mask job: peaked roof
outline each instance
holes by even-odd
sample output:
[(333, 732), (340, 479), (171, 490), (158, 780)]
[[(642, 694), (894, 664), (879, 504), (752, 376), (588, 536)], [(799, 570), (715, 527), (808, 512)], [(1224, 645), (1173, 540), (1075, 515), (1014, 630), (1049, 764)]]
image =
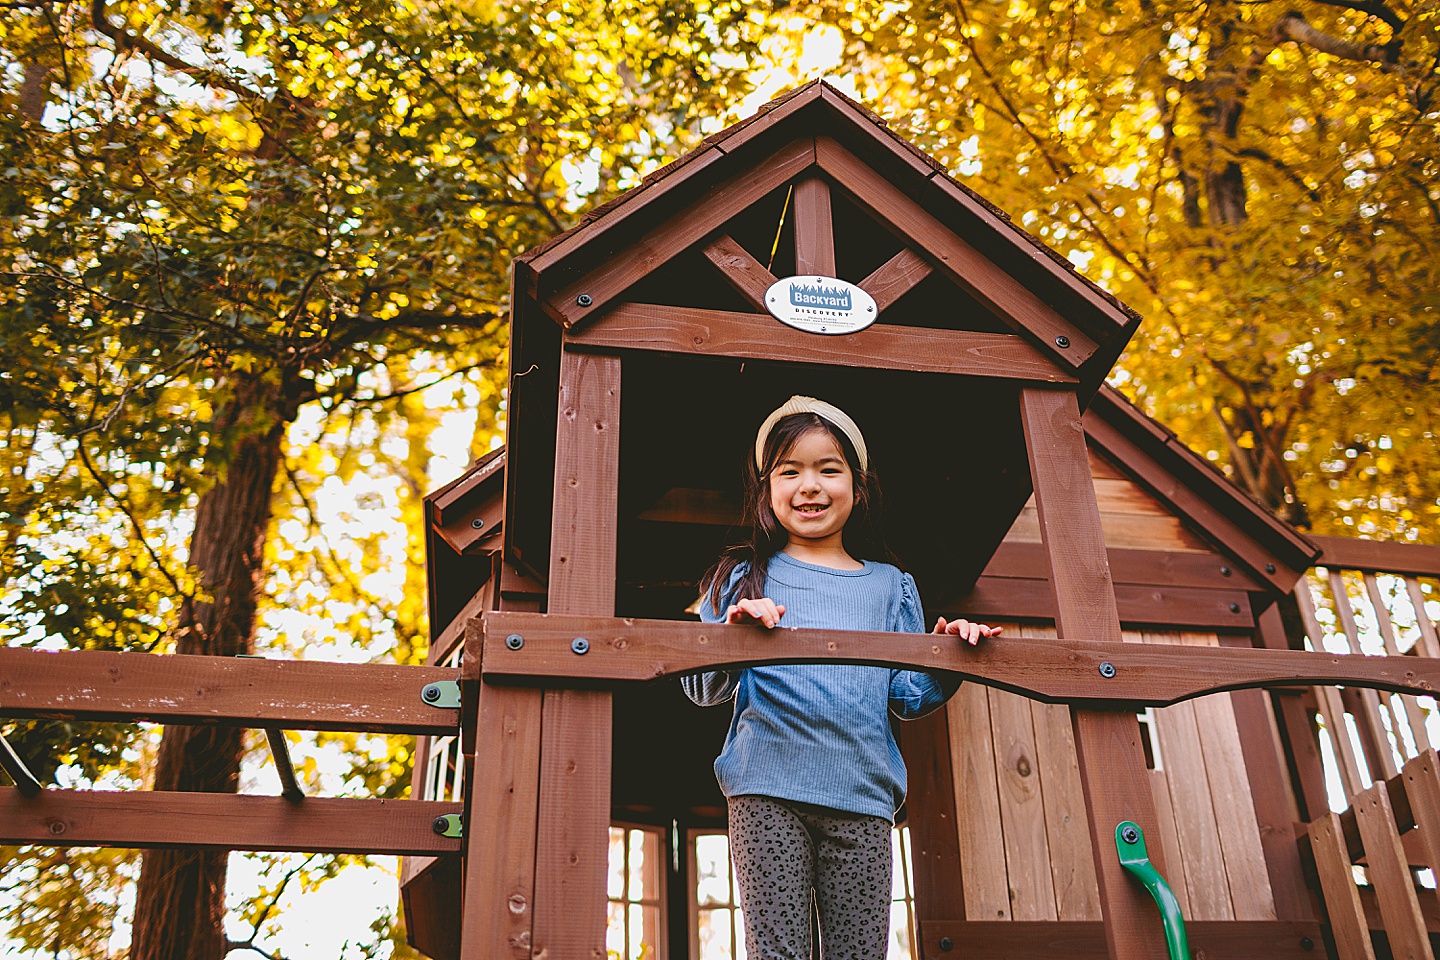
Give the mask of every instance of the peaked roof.
[[(629, 244), (642, 244), (647, 232), (684, 213), (686, 206), (720, 198), (727, 180), (760, 169), (780, 145), (808, 135), (836, 143), (872, 172), (872, 185), (899, 193), (1004, 272), (1058, 320), (1080, 330), (1072, 350), (1054, 330), (1022, 330), (1042, 352), (1082, 380), (1082, 400), (1097, 388), (1139, 323), (1140, 315), (1079, 273), (1065, 257), (1013, 222), (1005, 213), (947, 173), (942, 165), (889, 128), (883, 119), (823, 81), (812, 81), (764, 105), (753, 115), (704, 140), (699, 147), (646, 177), (639, 186), (588, 212), (579, 224), (516, 258), (516, 293), (529, 293), (566, 326), (579, 322), (570, 287)], [(682, 252), (667, 245), (645, 251), (647, 270)], [(943, 270), (944, 256), (929, 256)]]

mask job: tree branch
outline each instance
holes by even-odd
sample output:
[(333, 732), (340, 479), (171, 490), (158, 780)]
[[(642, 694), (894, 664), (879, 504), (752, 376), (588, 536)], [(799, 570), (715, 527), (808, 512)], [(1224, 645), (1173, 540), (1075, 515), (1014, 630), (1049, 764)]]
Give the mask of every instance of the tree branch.
[(1315, 0), (1315, 2), (1325, 5), (1348, 9), (1374, 16), (1387, 24), (1397, 33), (1405, 26), (1405, 22), (1393, 11), (1386, 7), (1383, 2), (1370, 2), (1370, 0)]
[(1397, 38), (1384, 45), (1350, 42), (1323, 32), (1310, 25), (1303, 15), (1296, 11), (1290, 11), (1277, 20), (1272, 29), (1272, 37), (1277, 44), (1292, 41), (1309, 46), (1321, 52), (1343, 59), (1377, 63), (1383, 72), (1400, 72), (1399, 58), (1400, 42)]
[(193, 65), (169, 53), (151, 41), (131, 33), (109, 19), (106, 0), (92, 0), (91, 7), (92, 20), (96, 29), (115, 43), (118, 52), (133, 51), (193, 78), (207, 85), (224, 89), (243, 97), (264, 98), (262, 93), (213, 70)]

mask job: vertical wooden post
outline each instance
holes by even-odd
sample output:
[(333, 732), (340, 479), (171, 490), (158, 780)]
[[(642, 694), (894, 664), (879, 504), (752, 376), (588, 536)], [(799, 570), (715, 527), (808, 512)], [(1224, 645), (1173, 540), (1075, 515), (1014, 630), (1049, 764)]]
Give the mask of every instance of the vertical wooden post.
[[(1050, 581), (1055, 595), (1057, 632), (1062, 638), (1122, 642), (1122, 635), (1076, 394), (1067, 390), (1021, 389), (1020, 406), (1042, 538), (1050, 563)], [(1159, 832), (1136, 716), (1130, 711), (1072, 710), (1072, 719), (1080, 771), (1086, 801), (1108, 952), (1111, 960), (1148, 960), (1165, 955), (1166, 947), (1157, 907), (1139, 884), (1131, 879), (1120, 864), (1115, 845), (1115, 828), (1124, 820), (1134, 820), (1147, 835), (1150, 858), (1163, 873)], [(1106, 681), (1096, 674), (1097, 687)]]
[[(606, 887), (610, 801), (612, 698), (608, 691), (551, 690), (544, 693), (541, 739), (539, 815), (535, 834), (535, 887), (534, 956), (557, 960), (601, 960), (605, 957)], [(621, 363), (619, 357), (565, 352), (561, 362), (548, 603), (549, 613), (614, 615), (615, 597)]]
[(909, 789), (906, 804), (914, 873), (913, 877), (917, 926), (923, 926), (928, 921), (965, 920), (963, 881), (959, 859), (959, 846), (954, 798), (954, 777), (946, 709), (899, 726), (900, 744), (909, 774)]
[(831, 277), (835, 276), (836, 267), (830, 191), (828, 183), (818, 177), (811, 177), (796, 184), (794, 198), (794, 213), (797, 275), (810, 274)]

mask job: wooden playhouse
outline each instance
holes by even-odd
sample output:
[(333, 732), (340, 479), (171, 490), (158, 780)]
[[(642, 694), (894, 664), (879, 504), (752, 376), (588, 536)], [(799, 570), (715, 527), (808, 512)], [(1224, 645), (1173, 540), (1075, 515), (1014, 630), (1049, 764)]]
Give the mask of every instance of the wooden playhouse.
[[(773, 102), (514, 264), (508, 444), (426, 499), (432, 645), (425, 668), (0, 649), (0, 717), (68, 716), (417, 734), (412, 801), (39, 790), (18, 759), (0, 750), (18, 786), (0, 789), (0, 842), (374, 852), (403, 855), (402, 891), (412, 943), (437, 960), (735, 957), (739, 906), (723, 862), (724, 806), (710, 770), (729, 716), (685, 701), (676, 677), (716, 665), (832, 659), (957, 671), (970, 680), (945, 710), (898, 729), (912, 781), (897, 841), (896, 951), (924, 958), (1157, 957), (1178, 952), (1175, 930), (1141, 881), (1143, 853), (1174, 894), (1193, 957), (1430, 956), (1440, 905), (1423, 869), (1440, 861), (1440, 776), (1428, 738), (1440, 650), (1425, 607), (1440, 549), (1303, 538), (1234, 490), (1206, 463), (1103, 383), (1140, 319), (852, 101), (816, 82)], [(761, 417), (794, 392), (832, 399), (856, 417), (883, 476), (889, 541), (918, 581), (927, 611), (1009, 623), (1005, 640), (969, 652), (924, 636), (701, 626), (691, 612), (699, 576), (734, 532), (742, 461)], [(836, 336), (781, 324), (767, 311), (767, 293), (783, 278), (812, 276), (853, 283), (875, 306), (872, 326)]]

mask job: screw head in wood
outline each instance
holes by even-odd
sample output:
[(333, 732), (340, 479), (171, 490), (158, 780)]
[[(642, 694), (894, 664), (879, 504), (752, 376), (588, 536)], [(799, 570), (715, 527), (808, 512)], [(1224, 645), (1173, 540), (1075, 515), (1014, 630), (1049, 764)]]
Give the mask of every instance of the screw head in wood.
[(582, 294), (577, 297), (576, 304), (582, 307), (589, 307), (594, 302), (591, 296), (587, 294)]
[(508, 649), (514, 651), (520, 650), (524, 645), (524, 640), (522, 636), (517, 634), (511, 634), (506, 637), (505, 644)]
[(1062, 335), (1055, 338), (1055, 344), (1062, 349), (1070, 347), (1070, 339), (1066, 336)]
[(479, 518), (471, 520), (471, 525), (473, 529), (482, 529), (484, 526), (484, 520)]
[(590, 647), (589, 641), (585, 638), (579, 637), (573, 640), (571, 644), (572, 652), (578, 655), (583, 655), (587, 653)]
[(1232, 571), (1230, 567), (1221, 565), (1220, 570), (1221, 575), (1229, 578), (1232, 574)]
[(1101, 676), (1107, 679), (1112, 678), (1116, 675), (1117, 671), (1115, 666), (1110, 661), (1105, 661), (1100, 664), (1098, 669)]
[(1238, 614), (1240, 611), (1240, 604), (1232, 602), (1229, 606), (1230, 612), (1233, 614)]
[(948, 952), (952, 950), (954, 946), (952, 938), (945, 936), (940, 938), (939, 943), (940, 950), (944, 952)]
[(1272, 563), (1267, 563), (1265, 566), (1265, 573), (1273, 575), (1276, 571), (1275, 565)]
[(1301, 938), (1300, 943), (1301, 949), (1307, 952), (1310, 952), (1314, 950), (1314, 940), (1307, 936)]

